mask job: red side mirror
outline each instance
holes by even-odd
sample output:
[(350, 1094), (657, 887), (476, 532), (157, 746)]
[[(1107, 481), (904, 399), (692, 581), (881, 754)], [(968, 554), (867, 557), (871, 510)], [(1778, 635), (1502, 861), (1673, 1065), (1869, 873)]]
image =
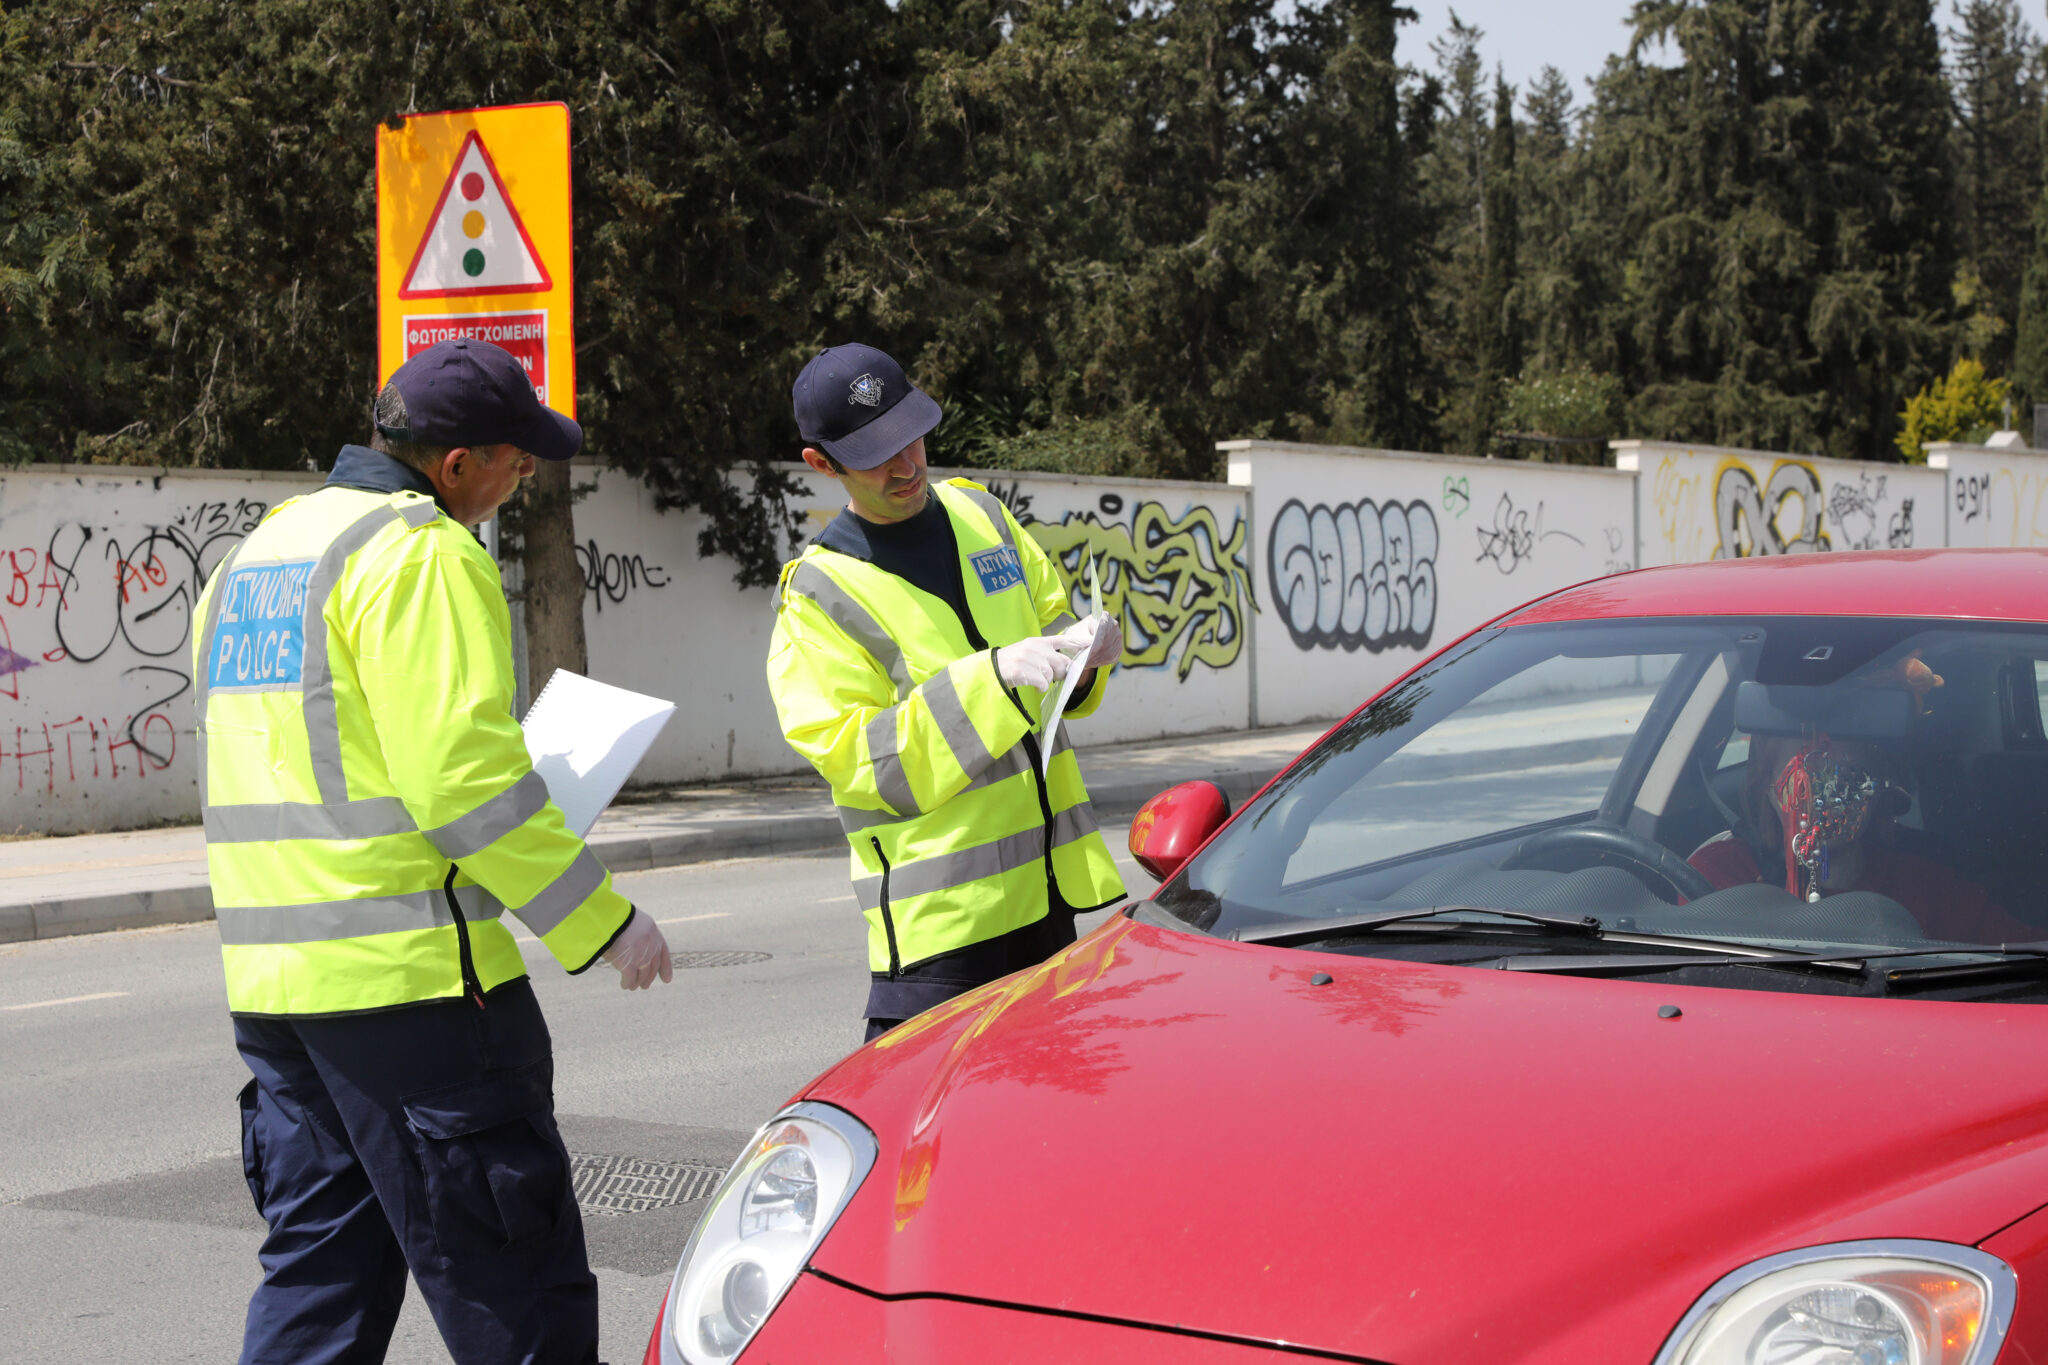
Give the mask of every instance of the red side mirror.
[(1190, 856), (1228, 819), (1231, 809), (1228, 797), (1214, 782), (1190, 781), (1170, 788), (1148, 800), (1130, 825), (1128, 845), (1134, 860), (1162, 882), (1175, 875)]

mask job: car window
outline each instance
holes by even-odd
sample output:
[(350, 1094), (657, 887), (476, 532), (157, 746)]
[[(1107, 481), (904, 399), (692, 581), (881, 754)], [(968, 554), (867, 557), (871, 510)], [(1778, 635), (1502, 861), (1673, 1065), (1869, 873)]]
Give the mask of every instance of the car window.
[(1292, 884), (1506, 828), (1596, 811), (1676, 655), (1646, 654), (1609, 657), (1549, 657), (1503, 680), (1432, 725), (1419, 727), (1386, 760), (1371, 782), (1359, 782), (1308, 820), (1299, 847), (1288, 856), (1282, 884)]
[(1462, 904), (1597, 921), (1608, 928), (1777, 945), (2003, 944), (2048, 938), (2048, 629), (1887, 619), (1777, 617), (1620, 621), (1482, 631), (1411, 674), (1308, 752), (1157, 894), (1158, 904), (1197, 928), (1223, 933), (1321, 919)]

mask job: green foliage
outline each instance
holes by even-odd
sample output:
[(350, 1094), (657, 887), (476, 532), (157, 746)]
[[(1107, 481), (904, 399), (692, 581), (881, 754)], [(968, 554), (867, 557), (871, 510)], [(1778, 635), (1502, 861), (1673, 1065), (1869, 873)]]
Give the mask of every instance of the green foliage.
[(1922, 389), (1909, 400), (1902, 415), (1903, 427), (1895, 442), (1909, 462), (1925, 462), (1927, 444), (1944, 441), (1981, 442), (2000, 426), (2010, 387), (2006, 379), (1989, 379), (1981, 361), (1967, 357), (1958, 361), (1947, 376)]
[(1216, 439), (1249, 436), (1483, 451), (1495, 433), (1664, 437), (1884, 457), (1904, 398), (1967, 353), (2048, 398), (2048, 201), (2030, 229), (2018, 210), (2040, 200), (2041, 49), (2011, 0), (1960, 0), (1945, 73), (1930, 0), (1644, 0), (1586, 105), (1550, 70), (1519, 95), (1487, 74), (1485, 35), (1462, 22), (1421, 62), (1396, 44), (1409, 10), (1387, 0), (445, 0), (428, 5), (361, 0), (26, 0), (0, 16), (0, 458), (267, 467), (315, 466), (361, 432), (373, 381), (373, 129), (411, 110), (561, 99), (573, 114), (579, 405), (593, 448), (639, 474), (664, 505), (708, 512), (704, 542), (759, 583), (785, 548), (777, 461), (794, 455), (787, 384), (820, 345), (863, 337), (895, 352), (950, 411), (932, 446), (940, 464), (1210, 477)]
[(1615, 376), (1577, 367), (1555, 372), (1527, 372), (1506, 385), (1503, 406), (1507, 426), (1515, 433), (1567, 440), (1605, 440), (1621, 436), (1620, 421), (1624, 404), (1621, 381)]

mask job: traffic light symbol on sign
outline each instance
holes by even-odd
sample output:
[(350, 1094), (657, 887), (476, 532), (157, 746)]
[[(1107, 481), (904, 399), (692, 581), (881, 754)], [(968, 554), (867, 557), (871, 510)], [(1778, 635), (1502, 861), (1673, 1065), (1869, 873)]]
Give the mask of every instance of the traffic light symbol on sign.
[(477, 131), (470, 131), (462, 144), (399, 292), (401, 298), (417, 298), (539, 292), (551, 289), (551, 280)]

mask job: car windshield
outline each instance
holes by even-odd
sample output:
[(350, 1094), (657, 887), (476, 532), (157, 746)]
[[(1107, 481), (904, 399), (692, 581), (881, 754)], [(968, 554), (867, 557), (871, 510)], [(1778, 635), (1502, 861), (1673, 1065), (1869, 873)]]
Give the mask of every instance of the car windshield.
[(1543, 917), (1596, 920), (1600, 929), (1805, 951), (1853, 945), (1873, 950), (2011, 944), (2048, 940), (2048, 628), (1898, 619), (1770, 617), (1631, 620), (1514, 627), (1482, 632), (1406, 678), (1312, 749), (1155, 896), (1160, 908), (1211, 934), (1305, 942), (1317, 921), (1477, 906)]

